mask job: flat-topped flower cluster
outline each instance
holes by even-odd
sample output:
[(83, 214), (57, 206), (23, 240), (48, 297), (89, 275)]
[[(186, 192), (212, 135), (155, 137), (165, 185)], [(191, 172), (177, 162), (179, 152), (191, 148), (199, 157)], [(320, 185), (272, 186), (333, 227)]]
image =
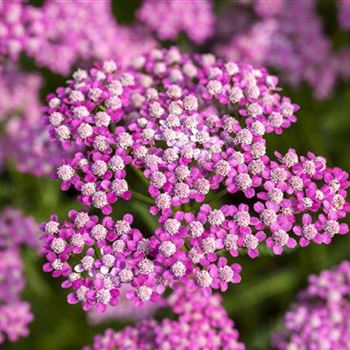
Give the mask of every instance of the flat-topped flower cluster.
[[(347, 234), (348, 228), (341, 220), (349, 209), (346, 199), (346, 191), (349, 186), (348, 174), (341, 169), (327, 167), (325, 159), (310, 153), (300, 157), (293, 148), (283, 155), (276, 152), (274, 158), (267, 154), (266, 134), (279, 133), (296, 121), (295, 113), (298, 107), (287, 98), (280, 95), (277, 78), (262, 69), (255, 69), (248, 65), (222, 61), (210, 54), (189, 56), (175, 48), (155, 50), (134, 60), (133, 66), (119, 71), (114, 61), (107, 61), (87, 71), (79, 69), (65, 87), (58, 88), (54, 94), (49, 95), (46, 116), (52, 138), (66, 149), (74, 148), (73, 156), (63, 160), (57, 171), (63, 190), (74, 188), (81, 203), (99, 213), (100, 218), (87, 210), (70, 212), (70, 220), (61, 223), (55, 215), (43, 227), (47, 263), (44, 269), (64, 278), (63, 286), (70, 289), (69, 302), (82, 302), (85, 310), (95, 306), (102, 310), (109, 304), (116, 305), (121, 285), (126, 283), (132, 286), (129, 296), (137, 304), (150, 300), (157, 300), (167, 287), (177, 286), (178, 282), (195, 284), (209, 294), (212, 289), (226, 290), (229, 283), (239, 283), (241, 268), (233, 259), (242, 253), (257, 258), (260, 246), (265, 245), (275, 254), (281, 254), (285, 248), (304, 247), (311, 242), (328, 245), (336, 234)], [(132, 226), (133, 216), (126, 213), (119, 221), (112, 217), (118, 210), (118, 201), (140, 199), (148, 203), (150, 215), (156, 216), (159, 226), (149, 236)], [(138, 174), (147, 188), (148, 196), (133, 189), (128, 177), (129, 170)]]

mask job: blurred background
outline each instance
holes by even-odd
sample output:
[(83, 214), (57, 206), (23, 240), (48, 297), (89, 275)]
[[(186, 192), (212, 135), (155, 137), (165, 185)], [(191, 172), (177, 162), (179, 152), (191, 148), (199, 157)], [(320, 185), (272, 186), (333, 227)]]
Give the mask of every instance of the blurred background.
[[(284, 95), (289, 97), (302, 108), (297, 114), (299, 121), (284, 132), (282, 136), (268, 135), (268, 149), (271, 154), (276, 150), (284, 153), (290, 147), (295, 148), (300, 155), (310, 151), (327, 158), (329, 166), (337, 166), (350, 171), (350, 83), (344, 71), (350, 71), (350, 60), (344, 59), (340, 62), (335, 54), (350, 45), (350, 31), (343, 29), (339, 21), (339, 2), (334, 0), (311, 1), (307, 0), (265, 0), (271, 11), (281, 2), (283, 6), (302, 6), (298, 16), (304, 18), (302, 32), (290, 40), (300, 41), (294, 53), (301, 56), (311, 49), (313, 56), (320, 57), (327, 62), (307, 60), (284, 76), (278, 64), (272, 64), (271, 59), (248, 57), (247, 61), (265, 65), (280, 77)], [(277, 328), (284, 313), (295, 299), (297, 292), (307, 284), (307, 276), (333, 266), (350, 257), (350, 236), (335, 238), (330, 246), (310, 246), (279, 257), (263, 253), (258, 262), (244, 257), (239, 259), (243, 267), (243, 282), (230, 288), (224, 295), (224, 304), (240, 333), (241, 339), (249, 350), (270, 350), (270, 333)], [(30, 302), (36, 320), (30, 325), (30, 335), (14, 343), (0, 345), (1, 349), (36, 349), (67, 350), (80, 349), (82, 345), (91, 343), (93, 336), (108, 327), (119, 329), (129, 321), (110, 321), (97, 325), (91, 324), (79, 305), (67, 305), (66, 294), (57, 281), (42, 272), (42, 260), (31, 248), (22, 248), (22, 254), (25, 270), (26, 286), (22, 298)], [(33, 216), (40, 224), (54, 212), (64, 219), (69, 209), (79, 208), (73, 193), (60, 191), (59, 182), (48, 176), (36, 176), (27, 171), (19, 171), (16, 157), (6, 156), (0, 174), (0, 209), (9, 205), (20, 209), (27, 215)], [(244, 54), (247, 50), (235, 52), (238, 35), (248, 35), (251, 26), (269, 20), (282, 21), (282, 15), (260, 16), (254, 8), (254, 1), (219, 0), (211, 3), (212, 10), (215, 15), (214, 34), (206, 40), (193, 41), (185, 32), (177, 33), (176, 38), (162, 40), (152, 28), (147, 28), (154, 45), (168, 46), (176, 44), (188, 51), (215, 51), (220, 54), (245, 60)], [(41, 102), (47, 94), (63, 84), (69, 74), (61, 73), (24, 51), (19, 54), (15, 64), (22, 71), (40, 74), (42, 81), (39, 91)], [(135, 15), (142, 5), (142, 1), (132, 0), (113, 0), (108, 6), (113, 19), (125, 29), (142, 21)], [(269, 36), (265, 27), (260, 32), (265, 38), (254, 39), (249, 35), (246, 40), (253, 46), (250, 52), (258, 51), (262, 44), (273, 45), (269, 40), (276, 40), (275, 36)], [(146, 207), (123, 204), (123, 211), (132, 210), (141, 222), (149, 220)], [(322, 81), (325, 72), (330, 70), (335, 61), (339, 66), (332, 83)], [(292, 76), (300, 74), (300, 69), (308, 64), (314, 71), (301, 79)], [(93, 58), (89, 56), (88, 60), (76, 61), (71, 65), (69, 71), (80, 65), (87, 65)], [(297, 31), (300, 22), (291, 19), (289, 32)], [(317, 24), (305, 14), (312, 5)], [(42, 1), (29, 1), (30, 6), (40, 9), (44, 5)], [(5, 134), (5, 122), (0, 119), (0, 135)], [(327, 48), (317, 43), (318, 35), (327, 42)], [(182, 11), (186, 11), (187, 1), (182, 0)], [(90, 0), (97, 6), (102, 5), (99, 0)], [(1, 63), (5, 68), (8, 64), (8, 58)], [(74, 1), (64, 0), (68, 6)], [(147, 227), (151, 228), (154, 223), (150, 222)], [(196, 17), (192, 24), (196, 27)], [(277, 32), (283, 30), (277, 27)]]

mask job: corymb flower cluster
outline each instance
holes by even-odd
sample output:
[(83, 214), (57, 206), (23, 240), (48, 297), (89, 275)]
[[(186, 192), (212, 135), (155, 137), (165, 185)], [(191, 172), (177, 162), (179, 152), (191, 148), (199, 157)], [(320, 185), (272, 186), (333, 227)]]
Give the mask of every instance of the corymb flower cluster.
[[(64, 158), (56, 173), (63, 190), (74, 189), (84, 210), (70, 212), (68, 221), (61, 222), (55, 215), (42, 226), (44, 233), (45, 270), (64, 278), (63, 287), (70, 290), (68, 301), (72, 303), (81, 302), (86, 310), (95, 307), (103, 311), (109, 305), (117, 305), (120, 288), (125, 284), (131, 287), (127, 296), (138, 305), (150, 300), (157, 301), (167, 288), (174, 288), (183, 284), (198, 287), (208, 295), (215, 289), (226, 290), (229, 283), (239, 283), (241, 267), (234, 261), (237, 256), (246, 254), (253, 258), (259, 256), (259, 248), (265, 246), (276, 255), (297, 246), (305, 247), (310, 243), (329, 244), (334, 236), (348, 233), (347, 225), (341, 222), (350, 207), (346, 200), (346, 191), (349, 186), (348, 174), (339, 168), (328, 168), (325, 159), (310, 152), (302, 157), (292, 148), (284, 154), (268, 150), (266, 136), (270, 133), (280, 134), (296, 120), (297, 105), (279, 93), (278, 80), (264, 69), (256, 69), (249, 65), (223, 61), (210, 54), (183, 54), (175, 47), (168, 49), (155, 49), (135, 59), (129, 67), (120, 70), (114, 61), (107, 61), (87, 71), (80, 68), (66, 84), (47, 97), (46, 119), (52, 139), (73, 156)], [(133, 215), (118, 211), (118, 201), (144, 201), (157, 224), (153, 232), (135, 227)], [(137, 175), (140, 179), (136, 189), (129, 180)]]

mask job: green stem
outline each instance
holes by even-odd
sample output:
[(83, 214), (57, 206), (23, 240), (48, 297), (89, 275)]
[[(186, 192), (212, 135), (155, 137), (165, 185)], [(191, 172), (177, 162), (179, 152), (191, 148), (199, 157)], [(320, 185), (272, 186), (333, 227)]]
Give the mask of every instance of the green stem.
[(227, 193), (226, 189), (224, 189), (220, 191), (211, 198), (209, 199), (208, 203), (211, 203), (221, 198), (225, 195), (227, 194)]
[(184, 206), (184, 211), (186, 212), (190, 212), (191, 211), (191, 207), (190, 203), (185, 203)]
[(158, 224), (157, 220), (154, 216), (150, 215), (149, 210), (148, 212), (149, 205), (144, 203), (142, 203), (139, 201), (130, 201), (130, 206), (134, 212), (137, 216), (148, 229), (150, 233), (153, 233), (156, 228), (157, 228)]
[(150, 204), (154, 204), (154, 200), (151, 198), (141, 193), (134, 191), (132, 191), (132, 196), (137, 199), (145, 203)]
[(148, 189), (149, 183), (145, 177), (141, 170), (133, 166), (130, 166), (131, 169), (138, 177), (147, 187)]

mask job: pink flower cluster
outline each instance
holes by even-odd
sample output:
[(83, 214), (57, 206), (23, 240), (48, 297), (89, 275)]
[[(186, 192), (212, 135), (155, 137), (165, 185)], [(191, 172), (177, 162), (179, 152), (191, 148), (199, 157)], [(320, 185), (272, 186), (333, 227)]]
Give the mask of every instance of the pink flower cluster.
[(0, 215), (0, 344), (4, 343), (6, 336), (10, 342), (16, 341), (20, 338), (29, 334), (28, 324), (33, 320), (33, 316), (30, 310), (30, 305), (26, 302), (21, 300), (20, 295), (24, 288), (25, 284), (22, 261), (20, 255), (20, 246), (27, 245), (37, 249), (39, 245), (38, 235), (39, 229), (32, 218), (23, 216), (21, 212), (12, 208), (5, 208)]
[(186, 287), (179, 287), (168, 300), (168, 305), (173, 313), (176, 315), (176, 319), (170, 319), (166, 318), (161, 321), (152, 320), (145, 320), (138, 323), (134, 326), (130, 326), (118, 332), (109, 329), (102, 335), (96, 335), (92, 347), (84, 347), (84, 350), (111, 350), (117, 348), (121, 350), (173, 349), (184, 350), (202, 350), (206, 349), (215, 350), (244, 350), (245, 346), (238, 340), (239, 335), (232, 320), (230, 320), (225, 310), (220, 304), (221, 298), (217, 295), (213, 295), (205, 300), (198, 291), (194, 291)]
[(82, 302), (84, 310), (90, 310), (92, 306), (96, 306), (97, 310), (104, 311), (108, 305), (117, 305), (121, 286), (132, 284), (134, 288), (127, 293), (136, 300), (144, 302), (151, 300), (156, 302), (164, 289), (156, 280), (157, 275), (154, 263), (148, 258), (149, 244), (140, 231), (131, 227), (133, 219), (131, 215), (125, 215), (122, 220), (115, 221), (110, 217), (106, 217), (100, 222), (97, 216), (90, 216), (86, 213), (71, 211), (70, 216), (71, 221), (60, 224), (54, 216), (43, 226), (45, 247), (43, 251), (48, 261), (44, 266), (44, 271), (52, 273), (53, 277), (64, 276), (65, 280), (62, 285), (63, 288), (69, 288), (73, 290), (68, 296), (68, 303)]
[(120, 26), (115, 20), (111, 13), (111, 0), (87, 1), (72, 1), (48, 0), (40, 7), (33, 6), (23, 1), (5, 1), (0, 3), (0, 59), (18, 59), (20, 53), (23, 52), (36, 61), (37, 65), (46, 67), (57, 73), (66, 75), (70, 73), (72, 68), (76, 63), (89, 62), (95, 59), (108, 59), (112, 58), (123, 64), (129, 62), (132, 57), (156, 46), (155, 41), (144, 31), (137, 27)]
[(113, 58), (122, 63), (128, 62), (134, 55), (139, 54), (155, 46), (153, 40), (145, 35), (138, 32), (138, 28), (128, 28), (118, 25), (111, 12), (111, 2), (108, 0), (76, 2), (74, 1), (68, 2), (56, 0), (45, 1), (42, 8), (32, 7), (28, 9), (28, 30), (30, 38), (27, 43), (27, 53), (37, 61), (38, 65), (48, 67), (52, 70), (65, 75), (70, 73), (72, 67), (76, 62), (89, 61), (93, 59), (108, 59)]
[[(17, 59), (22, 51), (35, 60), (38, 65), (46, 67), (57, 73), (68, 75), (75, 64), (85, 64), (97, 59), (101, 60), (112, 59), (123, 65), (127, 65), (132, 58), (157, 46), (150, 32), (154, 31), (161, 40), (175, 40), (181, 33), (185, 33), (189, 40), (197, 44), (202, 44), (216, 34), (215, 44), (222, 41), (221, 27), (226, 27), (226, 32), (230, 34), (231, 40), (217, 45), (216, 51), (227, 58), (250, 63), (260, 66), (270, 66), (279, 70), (286, 81), (295, 86), (300, 86), (304, 81), (312, 87), (317, 98), (324, 98), (329, 95), (338, 77), (342, 77), (342, 67), (337, 59), (338, 53), (333, 53), (331, 41), (324, 32), (323, 24), (320, 17), (317, 13), (315, 0), (304, 1), (282, 0), (269, 1), (263, 0), (237, 1), (234, 5), (228, 2), (223, 5), (226, 13), (232, 11), (233, 15), (216, 22), (212, 1), (208, 0), (185, 0), (159, 1), (145, 0), (136, 13), (137, 20), (132, 25), (124, 26), (116, 22), (111, 13), (111, 0), (79, 2), (65, 2), (57, 0), (46, 1), (41, 7), (35, 7), (25, 2), (1, 2), (0, 7), (0, 58)], [(350, 5), (348, 0), (338, 0), (338, 15), (341, 29), (347, 30), (348, 26), (347, 22)]]
[(50, 142), (48, 133), (41, 120), (42, 108), (39, 98), (39, 91), (41, 87), (42, 81), (39, 75), (35, 73), (25, 73), (15, 66), (8, 66), (0, 72), (0, 124), (2, 132), (0, 135), (0, 167), (6, 158), (14, 161), (19, 171), (29, 173), (38, 176), (51, 174), (62, 157), (62, 152), (56, 143)]
[(0, 89), (0, 121), (4, 122), (12, 116), (18, 114), (18, 110), (24, 110), (24, 118), (33, 123), (38, 121), (41, 108), (38, 94), (42, 83), (42, 81), (39, 74), (33, 73), (25, 73), (16, 66), (14, 65), (7, 65), (2, 72), (1, 70)]
[(15, 342), (21, 338), (29, 335), (29, 331), (28, 326), (33, 320), (33, 316), (30, 309), (30, 305), (26, 302), (21, 301), (17, 301), (9, 304), (0, 305), (0, 344), (5, 341), (5, 334), (10, 342)]
[(0, 304), (6, 304), (10, 303), (14, 296), (18, 296), (24, 288), (25, 283), (23, 275), (23, 265), (19, 253), (18, 249), (8, 248), (6, 249), (1, 249), (0, 254), (1, 259), (0, 262), (0, 275), (1, 279), (0, 288)]
[(114, 62), (108, 61), (102, 67), (92, 69), (90, 73), (79, 69), (66, 88), (58, 88), (56, 93), (48, 96), (47, 118), (53, 138), (61, 142), (64, 148), (69, 148), (73, 143), (82, 149), (57, 170), (57, 175), (62, 181), (62, 188), (66, 189), (73, 185), (80, 193), (79, 198), (82, 203), (100, 209), (106, 214), (111, 213), (111, 205), (120, 198), (129, 199), (131, 194), (125, 181), (127, 166), (140, 169), (149, 184), (149, 192), (155, 203), (151, 210), (154, 215), (160, 210), (165, 218), (171, 214), (170, 208), (185, 204), (191, 201), (203, 202), (210, 190), (217, 190), (222, 184), (231, 194), (242, 190), (249, 199), (255, 194), (254, 188), (260, 186), (266, 152), (264, 134), (274, 132), (279, 133), (297, 120), (294, 114), (298, 107), (278, 94), (277, 79), (263, 70), (254, 70), (251, 66), (220, 62), (212, 55), (196, 55), (193, 60), (189, 55), (182, 55), (175, 47), (169, 50), (154, 50), (148, 55), (135, 60), (135, 68), (125, 73), (118, 71)]
[(138, 19), (146, 24), (146, 26), (157, 33), (158, 37), (162, 40), (175, 40), (182, 32), (186, 34), (190, 40), (198, 44), (201, 44), (213, 35), (215, 19), (212, 7), (211, 0), (199, 0), (190, 1), (174, 0), (170, 1), (164, 0), (144, 0), (142, 5), (137, 14)]
[(6, 249), (14, 246), (18, 247), (22, 245), (26, 245), (36, 249), (38, 249), (40, 245), (39, 236), (40, 231), (38, 226), (33, 218), (24, 216), (22, 212), (14, 208), (10, 207), (7, 207), (2, 210), (0, 217), (0, 249)]
[[(231, 44), (218, 45), (218, 52), (228, 58), (248, 62), (255, 65), (272, 67), (278, 70), (283, 78), (294, 86), (300, 86), (304, 81), (313, 88), (315, 96), (320, 99), (328, 97), (333, 88), (341, 68), (337, 63), (337, 54), (333, 52), (331, 40), (325, 34), (322, 21), (316, 10), (316, 1), (295, 1), (291, 0), (279, 1), (244, 1), (245, 8), (250, 3), (257, 16), (248, 17), (249, 26), (247, 22), (231, 34)], [(339, 15), (341, 23), (345, 23), (346, 9), (349, 5), (349, 0), (339, 1)], [(235, 21), (232, 17), (239, 16), (240, 12), (236, 11), (232, 15), (229, 21)]]
[[(113, 61), (108, 61), (88, 71), (77, 70), (67, 84), (48, 97), (47, 119), (52, 137), (65, 148), (78, 147), (72, 158), (66, 158), (56, 172), (64, 191), (71, 187), (78, 191), (78, 198), (82, 204), (100, 210), (103, 218), (89, 215), (87, 211), (70, 213), (70, 221), (60, 223), (55, 216), (43, 226), (47, 263), (44, 268), (55, 276), (65, 276), (64, 287), (72, 289), (68, 302), (83, 302), (84, 310), (95, 306), (101, 310), (117, 303), (120, 286), (125, 283), (133, 286), (128, 295), (137, 305), (149, 300), (157, 300), (167, 287), (176, 286), (179, 282), (196, 284), (209, 294), (212, 289), (226, 290), (229, 283), (239, 283), (241, 267), (233, 259), (243, 252), (255, 259), (264, 244), (276, 254), (281, 254), (285, 248), (304, 247), (311, 242), (328, 245), (335, 234), (347, 234), (348, 226), (340, 221), (349, 209), (345, 193), (349, 185), (348, 174), (338, 168), (327, 168), (325, 159), (314, 155), (300, 156), (292, 149), (283, 155), (277, 152), (274, 160), (267, 155), (265, 133), (280, 133), (294, 122), (297, 106), (278, 93), (277, 78), (260, 69), (247, 65), (221, 61), (211, 54), (190, 56), (174, 47), (168, 50), (153, 50), (148, 54), (137, 58), (129, 69), (120, 71)], [(145, 200), (150, 206), (150, 214), (157, 216), (159, 225), (149, 238), (131, 226), (134, 218), (129, 214), (116, 221), (110, 217), (115, 202), (132, 199)], [(150, 198), (131, 189), (126, 173), (129, 169), (138, 174), (147, 187)], [(230, 204), (220, 206), (219, 197), (223, 195)]]
[(284, 321), (283, 328), (273, 335), (272, 341), (275, 348), (279, 350), (288, 350), (301, 349), (310, 350), (317, 349), (332, 350), (345, 349), (349, 346), (350, 338), (350, 323), (349, 319), (350, 305), (349, 301), (350, 289), (350, 262), (344, 261), (337, 267), (331, 270), (322, 271), (319, 276), (312, 275), (309, 279), (309, 284), (307, 288), (301, 292), (296, 302), (284, 317)]

